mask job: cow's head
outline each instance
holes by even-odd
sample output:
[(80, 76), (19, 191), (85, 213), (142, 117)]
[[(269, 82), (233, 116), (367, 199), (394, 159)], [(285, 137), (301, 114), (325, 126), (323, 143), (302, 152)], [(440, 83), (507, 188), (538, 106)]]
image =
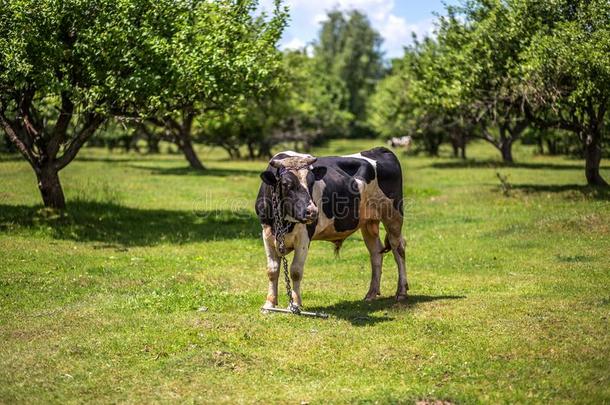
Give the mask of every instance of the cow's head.
[(312, 167), (312, 164), (318, 159), (310, 155), (299, 155), (298, 156), (278, 157), (273, 158), (269, 163), (272, 169), (264, 171), (261, 175), (263, 182), (273, 187), (278, 192), (280, 196), (282, 215), (284, 219), (289, 221), (309, 224), (316, 220), (318, 216), (318, 208), (312, 199), (311, 192), (314, 181), (322, 178), (326, 172), (326, 167)]

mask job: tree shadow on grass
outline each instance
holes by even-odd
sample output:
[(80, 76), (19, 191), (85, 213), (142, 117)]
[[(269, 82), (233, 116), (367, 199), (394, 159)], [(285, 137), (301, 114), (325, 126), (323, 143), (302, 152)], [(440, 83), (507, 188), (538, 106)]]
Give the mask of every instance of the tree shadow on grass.
[(26, 228), (51, 234), (55, 239), (96, 242), (101, 242), (108, 247), (152, 246), (164, 243), (180, 244), (205, 241), (251, 238), (258, 238), (260, 234), (260, 225), (254, 213), (244, 209), (231, 210), (188, 211), (157, 209), (144, 209), (128, 207), (113, 203), (85, 201), (77, 201), (69, 202), (65, 216), (50, 213), (39, 206), (8, 205), (0, 204), (0, 232), (21, 228)]
[(533, 162), (526, 162), (506, 163), (494, 160), (454, 160), (456, 161), (438, 162), (430, 163), (430, 167), (438, 169), (452, 169), (475, 168), (520, 168), (531, 169), (554, 170), (580, 170), (584, 168), (584, 165), (570, 164), (539, 163)]
[[(406, 301), (397, 303), (394, 297), (390, 297), (380, 298), (374, 301), (370, 302), (362, 300), (343, 301), (327, 306), (322, 306), (306, 309), (310, 311), (323, 312), (337, 318), (346, 320), (355, 326), (365, 326), (393, 320), (394, 318), (390, 316), (393, 312), (408, 310), (424, 303), (441, 300), (448, 300), (463, 299), (467, 297), (463, 296), (445, 295), (439, 296), (417, 295), (409, 295)], [(374, 312), (386, 310), (383, 315), (373, 315)]]
[(22, 159), (25, 163), (25, 161), (21, 155), (17, 154), (9, 154), (0, 152), (0, 162), (7, 162), (22, 161)]
[[(115, 153), (105, 156), (86, 155), (84, 156), (79, 155), (74, 161), (80, 162), (99, 162), (104, 163), (129, 162), (133, 162), (172, 163), (183, 162), (184, 158), (179, 155), (170, 155), (172, 154), (161, 155), (163, 154), (155, 155), (127, 154), (119, 153)], [(177, 157), (176, 160), (172, 158)]]
[(601, 200), (606, 201), (610, 201), (610, 187), (594, 187), (585, 185), (573, 184), (549, 185), (516, 184), (511, 184), (511, 189), (520, 190), (526, 194), (545, 193), (564, 193), (581, 195), (589, 199)]
[(238, 176), (258, 176), (263, 170), (263, 166), (260, 171), (229, 168), (207, 168), (204, 170), (198, 170), (187, 167), (173, 167), (165, 168), (134, 165), (129, 165), (129, 167), (140, 170), (146, 170), (149, 174), (158, 175), (168, 175), (191, 176), (215, 176), (219, 177)]

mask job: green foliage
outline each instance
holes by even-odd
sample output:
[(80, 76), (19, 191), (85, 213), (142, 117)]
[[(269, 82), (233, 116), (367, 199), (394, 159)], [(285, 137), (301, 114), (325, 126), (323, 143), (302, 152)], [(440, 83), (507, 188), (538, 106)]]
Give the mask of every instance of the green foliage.
[(164, 103), (157, 115), (179, 111), (185, 106), (194, 106), (196, 110), (203, 110), (207, 108), (223, 108), (241, 97), (273, 90), (280, 82), (276, 74), (281, 65), (280, 55), (275, 46), (280, 37), (287, 19), (286, 11), (281, 9), (278, 2), (271, 18), (265, 16), (255, 17), (258, 0), (235, 1), (230, 0), (196, 2), (182, 17), (180, 29), (164, 47), (168, 53), (167, 58), (171, 64), (171, 81), (164, 83)]
[(348, 131), (348, 125), (354, 118), (352, 113), (344, 109), (349, 95), (344, 82), (335, 75), (327, 75), (324, 70), (320, 70), (318, 60), (310, 57), (302, 52), (287, 52), (285, 56), (285, 61), (290, 88), (288, 90), (289, 97), (288, 102), (291, 112), (287, 118), (295, 120), (299, 127), (314, 132), (320, 137), (326, 138), (344, 136)]
[[(239, 151), (235, 141), (252, 143), (247, 137), (261, 139), (260, 130), (264, 125), (254, 123), (263, 118), (256, 112), (257, 117), (247, 117), (244, 111), (249, 109), (251, 103), (258, 103), (271, 96), (282, 83), (280, 79), (281, 56), (276, 47), (287, 19), (287, 11), (280, 8), (280, 2), (276, 1), (274, 13), (269, 19), (266, 15), (256, 16), (257, 0), (236, 1), (226, 0), (215, 2), (204, 1), (186, 14), (187, 18), (174, 44), (169, 44), (168, 50), (172, 73), (171, 80), (166, 84), (160, 107), (148, 118), (150, 122), (164, 129), (169, 137), (182, 151), (192, 167), (196, 169), (204, 169), (192, 146), (193, 139), (206, 139), (213, 143), (225, 146), (230, 151)], [(201, 122), (206, 119), (213, 120), (198, 127), (208, 130), (208, 134), (193, 134), (193, 124), (195, 120)], [(214, 115), (200, 116), (213, 109)], [(253, 132), (244, 136), (243, 132)], [(218, 133), (225, 130), (226, 134)]]
[(372, 128), (384, 138), (388, 138), (410, 133), (413, 129), (409, 120), (411, 117), (412, 106), (409, 99), (410, 91), (410, 80), (409, 73), (404, 66), (399, 60), (394, 60), (391, 72), (378, 83), (375, 93), (371, 97), (368, 112), (368, 121)]
[(163, 56), (167, 49), (164, 42), (178, 31), (180, 12), (189, 6), (187, 2), (134, 0), (104, 1), (77, 0), (64, 2), (19, 0), (15, 1), (2, 1), (0, 9), (0, 95), (4, 106), (13, 101), (15, 93), (29, 89), (35, 89), (37, 103), (58, 104), (60, 93), (65, 92), (81, 113), (92, 111), (107, 113), (113, 110), (127, 109), (137, 105), (153, 106), (167, 81), (168, 60)]
[[(591, 120), (599, 119), (596, 114), (600, 108), (607, 109), (610, 105), (610, 4), (603, 0), (568, 2), (557, 1), (556, 6), (570, 9), (571, 13), (559, 17), (556, 21), (552, 31), (544, 30), (537, 32), (531, 46), (524, 55), (524, 63), (527, 80), (524, 85), (524, 91), (533, 100), (533, 108), (548, 108), (546, 112), (569, 123), (574, 117), (574, 125), (578, 120), (583, 125), (596, 125)], [(538, 6), (543, 9), (537, 13), (548, 12), (547, 7)], [(589, 109), (595, 110), (593, 114), (589, 114)]]

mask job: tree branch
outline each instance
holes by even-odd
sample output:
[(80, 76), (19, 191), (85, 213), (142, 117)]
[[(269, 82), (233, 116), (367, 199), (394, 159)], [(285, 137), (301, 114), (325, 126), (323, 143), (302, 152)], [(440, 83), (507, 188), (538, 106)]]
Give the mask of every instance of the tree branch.
[(58, 152), (61, 144), (64, 141), (66, 132), (73, 115), (74, 105), (68, 97), (66, 93), (62, 91), (61, 96), (62, 104), (59, 117), (58, 118), (50, 140), (47, 146), (47, 153), (50, 159), (54, 159)]
[(0, 114), (0, 124), (11, 141), (17, 148), (25, 159), (27, 160), (34, 169), (34, 170), (38, 172), (35, 163), (35, 159), (30, 150), (19, 138), (17, 134), (17, 131), (6, 117), (3, 110)]
[(70, 163), (87, 140), (94, 134), (97, 129), (104, 121), (104, 117), (96, 113), (92, 113), (87, 116), (85, 123), (77, 135), (69, 144), (66, 148), (62, 156), (55, 161), (55, 166), (58, 171), (62, 169)]
[(31, 109), (35, 92), (34, 88), (29, 88), (24, 92), (22, 97), (18, 104), (20, 112), (23, 118), (24, 126), (28, 135), (30, 135), (31, 139), (35, 139), (39, 137), (42, 131), (40, 127), (34, 122), (35, 118), (32, 113)]

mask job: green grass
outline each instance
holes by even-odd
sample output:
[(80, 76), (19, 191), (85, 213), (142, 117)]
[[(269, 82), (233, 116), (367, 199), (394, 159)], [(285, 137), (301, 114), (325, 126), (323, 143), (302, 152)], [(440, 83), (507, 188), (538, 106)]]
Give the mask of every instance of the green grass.
[[(406, 304), (395, 304), (392, 299), (397, 277), (394, 262), (386, 256), (381, 298), (372, 304), (361, 301), (371, 280), (367, 252), (358, 233), (345, 242), (340, 259), (334, 259), (332, 244), (313, 242), (303, 281), (305, 307), (330, 313), (329, 321), (259, 313), (267, 288), (264, 253), (253, 206), (264, 162), (230, 162), (218, 150), (201, 149), (201, 156), (212, 170), (200, 175), (187, 170), (181, 156), (111, 155), (101, 150), (85, 150), (61, 175), (69, 206), (67, 217), (58, 217), (42, 209), (31, 169), (22, 161), (1, 155), (0, 159), (0, 403), (130, 402), (261, 403), (410, 403), (420, 400), (445, 400), (457, 403), (606, 403), (610, 402), (610, 192), (584, 187), (583, 161), (534, 156), (529, 148), (519, 146), (515, 152), (518, 164), (510, 168), (497, 163), (496, 151), (477, 143), (468, 151), (473, 160), (402, 156), (407, 199), (405, 235), (408, 243), (408, 273), (412, 294)], [(321, 155), (354, 152), (374, 145), (368, 141), (341, 141), (314, 152)], [(509, 176), (510, 196), (503, 195), (496, 172)], [(607, 162), (602, 175), (610, 179)]]

